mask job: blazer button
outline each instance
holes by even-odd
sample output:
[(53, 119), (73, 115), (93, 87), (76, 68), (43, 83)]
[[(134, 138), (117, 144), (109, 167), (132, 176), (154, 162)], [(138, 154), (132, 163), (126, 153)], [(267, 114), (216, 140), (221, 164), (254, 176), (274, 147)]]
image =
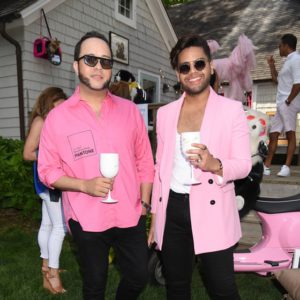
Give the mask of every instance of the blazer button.
[(160, 203), (162, 201), (162, 197), (160, 197), (159, 200)]
[(209, 184), (213, 184), (213, 179), (209, 179), (208, 182)]
[(211, 200), (210, 203), (212, 205), (216, 204), (215, 203), (215, 200)]

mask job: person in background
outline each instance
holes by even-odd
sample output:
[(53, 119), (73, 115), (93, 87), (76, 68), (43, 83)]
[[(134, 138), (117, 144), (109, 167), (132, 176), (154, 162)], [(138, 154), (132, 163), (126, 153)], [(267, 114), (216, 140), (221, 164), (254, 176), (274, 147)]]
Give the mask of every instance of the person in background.
[[(233, 248), (241, 236), (241, 230), (233, 181), (247, 176), (251, 169), (250, 139), (248, 126), (242, 103), (218, 95), (210, 86), (211, 75), (213, 71), (210, 52), (207, 42), (197, 35), (181, 37), (170, 53), (170, 61), (184, 92), (178, 100), (159, 108), (157, 118), (157, 144), (155, 175), (152, 197), (152, 221), (148, 241), (149, 245), (155, 241), (161, 252), (166, 278), (167, 300), (191, 300), (191, 282), (195, 256), (200, 258), (203, 268), (205, 284), (212, 300), (236, 300), (240, 299), (234, 278), (233, 259)], [(194, 148), (186, 152), (182, 150), (183, 136), (187, 132), (195, 132), (200, 138), (200, 142), (191, 144)], [(196, 180), (195, 184), (191, 182), (191, 165)]]
[(272, 118), (271, 123), (269, 137), (269, 150), (268, 155), (264, 163), (264, 175), (270, 175), (271, 171), (270, 167), (277, 148), (279, 135), (283, 132), (285, 132), (288, 144), (287, 149), (287, 153), (285, 163), (277, 174), (277, 176), (286, 177), (291, 175), (291, 171), (290, 168), (296, 147), (296, 129), (297, 115), (300, 110), (300, 55), (298, 51), (296, 51), (297, 39), (293, 34), (286, 34), (281, 37), (281, 40), (279, 46), (279, 53), (281, 57), (287, 57), (280, 72), (278, 73), (275, 66), (275, 61), (272, 55), (266, 58), (270, 68), (272, 79), (275, 83), (278, 83), (276, 99), (277, 110), (275, 116)]
[[(83, 281), (83, 298), (87, 300), (104, 299), (108, 272), (109, 249), (113, 247), (122, 275), (116, 294), (116, 299), (121, 300), (137, 299), (147, 282), (148, 273), (147, 266), (148, 252), (146, 230), (146, 214), (150, 207), (149, 203), (154, 173), (153, 157), (145, 123), (136, 105), (132, 102), (111, 94), (108, 90), (112, 75), (113, 62), (111, 49), (105, 35), (92, 31), (85, 34), (75, 46), (73, 66), (80, 82), (73, 95), (64, 103), (48, 115), (41, 136), (38, 168), (41, 181), (50, 188), (57, 188), (63, 191), (63, 204), (66, 220), (78, 249), (79, 259)], [(101, 153), (115, 153), (119, 155), (119, 172), (113, 179), (101, 176), (99, 157)], [(111, 204), (104, 203), (110, 189), (113, 198), (119, 202)]]
[[(59, 259), (65, 234), (65, 229), (62, 211), (61, 201), (61, 197), (50, 197), (50, 191), (45, 187), (44, 191), (38, 195), (42, 200), (42, 219), (40, 228), (38, 234), (38, 241), (40, 249), (42, 262), (43, 286), (54, 294), (66, 292), (62, 285), (59, 274)], [(55, 87), (50, 87), (43, 90), (38, 97), (32, 111), (28, 126), (29, 130), (24, 147), (23, 156), (25, 160), (32, 161), (37, 161), (37, 153), (39, 146), (40, 134), (45, 120), (50, 110), (62, 103), (67, 97), (61, 88)]]

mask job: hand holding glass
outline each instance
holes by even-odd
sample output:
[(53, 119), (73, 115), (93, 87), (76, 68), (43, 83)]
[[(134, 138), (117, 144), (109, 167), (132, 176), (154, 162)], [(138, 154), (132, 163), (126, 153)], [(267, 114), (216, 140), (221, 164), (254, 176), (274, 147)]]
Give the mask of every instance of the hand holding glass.
[[(200, 132), (182, 132), (181, 135), (181, 145), (182, 151), (185, 157), (188, 157), (192, 155), (192, 154), (185, 153), (189, 150), (193, 149), (197, 149), (197, 148), (192, 146), (193, 143), (200, 143)], [(194, 170), (192, 164), (191, 166), (191, 182), (187, 183), (188, 184), (199, 184), (200, 182), (195, 179), (194, 174)]]
[[(118, 173), (119, 167), (119, 154), (117, 153), (101, 153), (100, 156), (100, 170), (102, 175), (107, 178), (111, 178), (115, 177)], [(115, 203), (119, 201), (112, 198), (111, 197), (110, 190), (109, 190), (107, 199), (102, 200), (101, 202), (106, 203)]]

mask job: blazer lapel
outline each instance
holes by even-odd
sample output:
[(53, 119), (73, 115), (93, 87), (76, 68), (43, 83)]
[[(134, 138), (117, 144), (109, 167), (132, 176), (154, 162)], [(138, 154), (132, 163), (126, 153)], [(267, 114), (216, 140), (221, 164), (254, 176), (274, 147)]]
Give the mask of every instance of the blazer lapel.
[[(208, 149), (212, 149), (211, 148), (213, 144), (213, 133), (216, 122), (217, 102), (217, 95), (210, 87), (210, 92), (208, 100), (206, 106), (204, 115), (201, 126), (200, 133), (200, 138), (201, 144), (202, 144), (206, 145)], [(200, 180), (202, 172), (200, 169), (196, 168), (194, 170), (195, 177)]]
[(216, 122), (217, 102), (217, 95), (211, 88), (209, 96), (205, 110), (204, 117), (202, 122), (200, 131), (201, 139), (201, 144), (205, 144), (209, 149), (209, 147), (211, 143), (211, 139), (213, 135), (212, 133), (214, 129)]
[[(182, 104), (184, 100), (185, 94), (185, 92), (177, 101), (176, 105), (174, 110), (166, 110), (166, 114), (164, 117), (168, 120), (169, 120), (166, 124), (164, 131), (165, 148), (163, 156), (164, 154), (165, 159), (162, 160), (165, 161), (165, 165), (160, 167), (162, 167), (162, 172), (165, 173), (165, 178), (168, 178), (167, 182), (170, 182), (172, 172), (174, 156), (176, 142), (177, 126), (180, 113)], [(164, 186), (167, 186), (167, 191), (163, 191), (168, 193), (169, 189), (170, 188), (166, 185)]]

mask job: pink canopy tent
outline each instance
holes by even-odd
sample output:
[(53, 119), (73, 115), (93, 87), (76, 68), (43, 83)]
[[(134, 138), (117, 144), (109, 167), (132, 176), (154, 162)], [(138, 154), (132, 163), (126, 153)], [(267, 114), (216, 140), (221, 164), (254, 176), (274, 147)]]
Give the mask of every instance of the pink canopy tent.
[[(220, 59), (214, 59), (213, 62), (220, 82), (225, 81), (229, 81), (229, 88), (225, 92), (225, 96), (234, 99), (238, 100), (243, 101), (244, 97), (244, 91), (249, 92), (252, 90), (252, 81), (250, 71), (254, 69), (256, 65), (256, 60), (254, 50), (257, 49), (249, 38), (243, 34), (239, 37), (237, 46), (233, 50), (229, 57)], [(220, 47), (218, 43), (212, 39), (207, 41), (212, 53), (216, 52)]]

